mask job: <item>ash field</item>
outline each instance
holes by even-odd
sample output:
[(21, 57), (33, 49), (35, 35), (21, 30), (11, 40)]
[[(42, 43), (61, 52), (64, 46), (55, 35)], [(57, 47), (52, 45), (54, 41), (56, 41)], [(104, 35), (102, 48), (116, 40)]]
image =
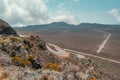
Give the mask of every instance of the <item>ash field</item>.
[[(33, 35), (38, 35), (44, 40), (49, 43), (53, 43), (60, 46), (60, 47), (65, 48), (66, 48), (83, 52), (90, 54), (92, 54), (103, 57), (115, 60), (120, 61), (120, 25), (106, 25), (100, 24), (82, 23), (78, 25), (72, 25), (62, 22), (55, 22), (57, 23), (53, 23), (44, 25), (31, 25), (24, 27), (15, 27), (15, 31), (16, 29), (18, 33), (22, 35), (30, 35), (35, 34)], [(106, 40), (109, 35), (110, 33), (111, 35), (107, 41), (105, 42), (104, 47), (99, 51), (101, 52), (97, 53), (98, 50), (105, 40)]]

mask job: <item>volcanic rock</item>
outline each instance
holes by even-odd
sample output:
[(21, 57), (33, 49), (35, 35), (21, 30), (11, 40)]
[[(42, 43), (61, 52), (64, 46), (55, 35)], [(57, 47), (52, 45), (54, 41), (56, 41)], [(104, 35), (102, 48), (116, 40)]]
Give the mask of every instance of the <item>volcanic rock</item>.
[(7, 36), (11, 35), (18, 36), (17, 32), (6, 22), (0, 19), (0, 35), (6, 35)]

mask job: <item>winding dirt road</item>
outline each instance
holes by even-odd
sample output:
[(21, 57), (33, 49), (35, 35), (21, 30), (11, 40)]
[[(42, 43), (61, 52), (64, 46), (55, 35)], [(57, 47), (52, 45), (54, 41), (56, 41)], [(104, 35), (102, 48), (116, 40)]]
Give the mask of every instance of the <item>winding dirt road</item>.
[[(57, 54), (57, 55), (68, 56), (69, 52), (77, 53), (76, 54), (79, 58), (84, 58), (85, 56), (95, 57), (95, 58), (101, 59), (101, 60), (105, 60), (105, 61), (113, 62), (114, 63), (120, 64), (120, 62), (115, 60), (107, 59), (108, 58), (100, 57), (100, 56), (96, 56), (91, 54), (87, 54), (87, 53), (79, 52), (79, 51), (71, 50), (71, 49), (63, 49), (57, 46), (58, 46), (50, 43), (47, 43), (47, 45), (46, 45), (49, 51), (53, 52), (54, 54)], [(109, 34), (105, 41), (103, 42), (102, 47), (99, 50), (98, 52), (101, 51), (101, 49), (104, 47), (105, 44), (110, 37), (111, 36), (111, 33)], [(53, 50), (52, 48), (51, 49), (49, 45), (53, 46), (56, 50)], [(25, 35), (21, 35), (22, 37), (29, 37)], [(48, 44), (50, 44), (48, 45)], [(57, 51), (56, 51), (57, 50)]]
[(84, 55), (97, 58), (103, 60), (115, 63), (120, 64), (120, 62), (115, 60), (108, 59), (103, 57), (97, 56), (94, 55), (81, 52), (69, 49), (63, 49), (66, 51), (71, 52), (75, 52), (73, 53)]
[[(120, 64), (120, 62), (115, 60), (109, 59), (108, 58), (100, 57), (100, 56), (95, 56), (96, 55), (88, 54), (88, 53), (79, 52), (79, 51), (71, 50), (71, 49), (63, 49), (59, 47), (58, 46), (50, 43), (47, 43), (47, 45), (46, 45), (49, 51), (53, 52), (55, 54), (62, 56), (62, 57), (67, 56), (67, 58), (69, 53), (73, 53), (76, 54), (79, 58), (85, 58), (85, 56), (90, 56), (91, 57), (97, 58), (102, 60), (109, 61), (109, 62), (113, 62), (114, 63)], [(53, 50), (52, 48), (49, 47), (51, 46), (55, 48), (56, 50)], [(49, 46), (49, 45), (51, 45)], [(58, 50), (56, 51), (56, 50)]]
[[(69, 57), (70, 53), (66, 51), (58, 46), (50, 43), (47, 43), (46, 46), (49, 51), (56, 55), (60, 57)], [(81, 59), (81, 58), (85, 58), (85, 56), (79, 54), (75, 54), (77, 57)], [(54, 48), (53, 50), (50, 46), (54, 47)]]

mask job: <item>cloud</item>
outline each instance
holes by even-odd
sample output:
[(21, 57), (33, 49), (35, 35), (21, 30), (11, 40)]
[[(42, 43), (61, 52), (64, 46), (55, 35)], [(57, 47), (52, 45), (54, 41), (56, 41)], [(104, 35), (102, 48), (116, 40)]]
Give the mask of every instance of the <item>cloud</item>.
[(68, 11), (67, 11), (65, 6), (66, 4), (62, 2), (58, 5), (56, 6), (60, 9), (58, 9), (55, 16), (52, 16), (52, 17), (53, 22), (59, 22), (63, 21), (69, 24), (75, 24), (76, 25), (80, 23), (79, 19), (78, 19), (72, 14)]
[[(59, 10), (55, 12), (55, 15), (54, 15), (51, 13), (50, 12), (47, 7), (46, 1), (49, 1), (47, 0), (1, 0), (0, 5), (0, 18), (1, 18), (9, 23), (10, 25), (15, 26), (31, 25), (34, 24), (45, 24), (50, 23), (56, 21), (64, 21), (68, 23), (71, 23), (76, 24), (77, 20), (75, 19), (74, 15), (73, 15), (69, 13), (69, 14), (64, 11), (65, 12), (61, 13), (58, 11), (65, 10), (64, 5), (63, 3), (60, 3), (59, 7), (58, 5), (59, 9)], [(55, 0), (50, 0), (53, 1)]]
[(45, 1), (39, 0), (27, 0), (29, 1), (25, 0), (2, 0), (2, 3), (0, 4), (4, 4), (4, 11), (1, 11), (4, 13), (0, 13), (0, 15), (2, 15), (1, 17), (11, 24), (12, 25), (22, 25), (33, 24), (44, 23), (49, 19), (49, 15), (47, 11), (48, 11), (46, 6), (44, 2)]
[(120, 17), (119, 10), (117, 9), (113, 9), (109, 11), (109, 14), (113, 15), (120, 23)]
[(80, 22), (75, 16), (66, 11), (63, 11), (59, 10), (54, 18), (54, 16), (52, 16), (53, 23), (54, 22), (59, 22), (63, 21), (69, 24), (73, 24), (78, 25)]

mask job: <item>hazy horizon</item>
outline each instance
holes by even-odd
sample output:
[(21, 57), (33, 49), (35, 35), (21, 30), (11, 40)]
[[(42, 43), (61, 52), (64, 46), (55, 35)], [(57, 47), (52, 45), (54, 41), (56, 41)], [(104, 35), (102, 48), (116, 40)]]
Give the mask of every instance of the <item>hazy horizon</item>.
[(92, 23), (109, 24), (120, 24), (120, 7), (119, 5), (120, 1), (118, 0), (114, 1), (116, 0), (37, 0), (33, 1), (19, 0), (2, 0), (0, 4), (0, 18), (8, 22), (10, 25), (15, 26), (33, 25), (38, 24), (46, 24), (56, 22), (65, 22), (70, 24), (74, 24), (76, 25), (82, 23)]

